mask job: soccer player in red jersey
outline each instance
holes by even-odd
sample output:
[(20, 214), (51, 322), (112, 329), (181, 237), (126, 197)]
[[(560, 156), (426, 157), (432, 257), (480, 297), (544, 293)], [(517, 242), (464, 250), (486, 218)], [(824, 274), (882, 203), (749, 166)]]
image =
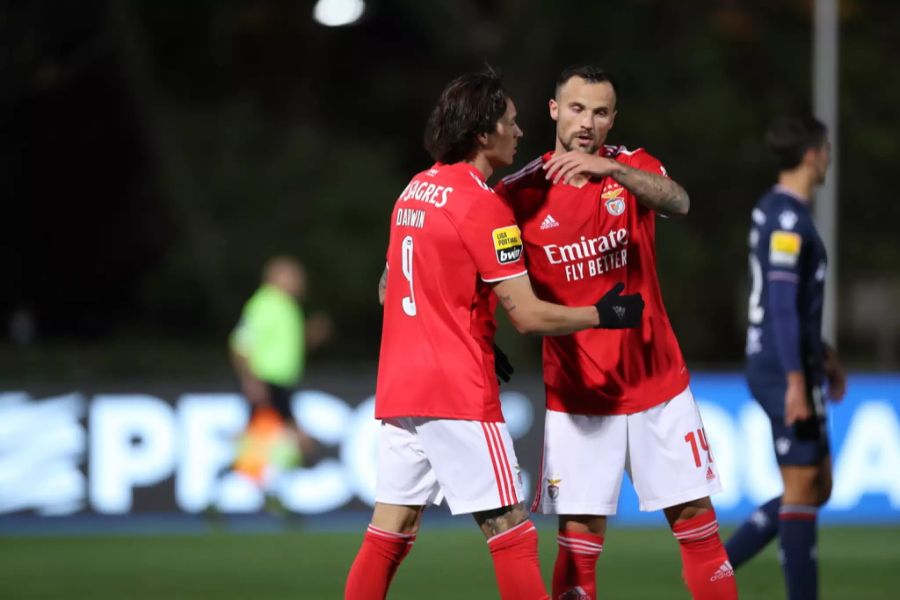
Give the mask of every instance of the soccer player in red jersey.
[(510, 600), (548, 598), (539, 570), (536, 532), (522, 503), (521, 480), (512, 442), (501, 413), (492, 345), (495, 328), (493, 313), (498, 296), (518, 331), (547, 335), (571, 333), (588, 327), (630, 327), (638, 322), (644, 305), (639, 295), (621, 296), (617, 287), (595, 304), (567, 308), (536, 299), (522, 259), (522, 240), (512, 212), (485, 182), (495, 168), (511, 165), (521, 131), (517, 125), (515, 108), (495, 73), (490, 71), (458, 77), (445, 88), (426, 127), (426, 147), (437, 163), (413, 177), (394, 205), (385, 273), (379, 291), (385, 307), (374, 416), (380, 420), (376, 503), (371, 523), (346, 581), (345, 598), (356, 600), (383, 599), (395, 571), (413, 544), (425, 505), (446, 499), (453, 514), (472, 513), (488, 541), (501, 597)]
[(709, 496), (721, 488), (698, 409), (690, 391), (686, 365), (664, 308), (656, 272), (655, 241), (656, 216), (686, 215), (690, 203), (685, 189), (669, 178), (660, 162), (644, 150), (604, 144), (616, 118), (616, 91), (613, 79), (600, 68), (583, 66), (563, 70), (549, 105), (557, 136), (555, 148), (501, 182), (495, 190), (511, 204), (522, 231), (527, 266), (537, 295), (544, 300), (580, 306), (595, 288), (623, 284), (628, 292), (640, 293), (647, 304), (639, 327), (614, 331), (588, 330), (543, 340), (543, 360), (547, 407), (542, 475), (533, 510), (559, 515), (558, 553), (553, 576), (553, 599), (596, 599), (595, 565), (603, 546), (607, 516), (614, 514), (624, 471), (630, 475), (644, 511), (663, 510), (681, 547), (684, 579), (695, 599), (738, 597), (732, 569), (718, 535), (718, 525)]

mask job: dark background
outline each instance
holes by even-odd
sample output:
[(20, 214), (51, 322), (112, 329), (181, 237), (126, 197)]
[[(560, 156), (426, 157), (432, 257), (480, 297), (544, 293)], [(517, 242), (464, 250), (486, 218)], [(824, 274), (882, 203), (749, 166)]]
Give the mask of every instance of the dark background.
[[(424, 120), (445, 81), (488, 62), (504, 73), (525, 131), (517, 166), (553, 146), (553, 128), (545, 107), (558, 71), (572, 63), (591, 62), (610, 68), (620, 79), (618, 120), (609, 141), (653, 152), (692, 196), (691, 215), (658, 226), (659, 271), (669, 312), (690, 365), (732, 369), (742, 361), (746, 308), (746, 240), (750, 208), (775, 178), (761, 139), (765, 124), (777, 114), (811, 109), (812, 0), (768, 0), (587, 2), (488, 0), (373, 0), (359, 24), (329, 29), (312, 20), (312, 1), (56, 2), (0, 3), (0, 193), (6, 218), (0, 258), (4, 275), (0, 305), (2, 378), (8, 381), (103, 377), (218, 376), (228, 373), (225, 342), (267, 256), (293, 253), (307, 264), (312, 286), (306, 309), (330, 313), (337, 334), (312, 360), (322, 368), (370, 367), (377, 357), (381, 313), (374, 293), (383, 264), (391, 205), (411, 174), (430, 164), (420, 142)], [(900, 338), (900, 250), (895, 182), (900, 153), (899, 3), (873, 0), (844, 0), (841, 5), (838, 261), (839, 348), (854, 368), (896, 369)], [(503, 326), (499, 339), (517, 364), (536, 368), (538, 340), (524, 340)]]

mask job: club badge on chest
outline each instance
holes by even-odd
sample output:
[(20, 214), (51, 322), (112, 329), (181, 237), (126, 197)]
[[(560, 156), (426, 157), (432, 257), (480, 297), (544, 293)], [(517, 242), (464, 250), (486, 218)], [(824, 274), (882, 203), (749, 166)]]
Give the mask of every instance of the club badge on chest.
[(625, 212), (624, 188), (616, 182), (605, 184), (601, 196), (601, 200), (609, 214), (613, 216), (620, 216)]
[(604, 201), (605, 206), (607, 211), (613, 216), (618, 216), (624, 213), (625, 209), (625, 203), (624, 199), (620, 198), (613, 198)]

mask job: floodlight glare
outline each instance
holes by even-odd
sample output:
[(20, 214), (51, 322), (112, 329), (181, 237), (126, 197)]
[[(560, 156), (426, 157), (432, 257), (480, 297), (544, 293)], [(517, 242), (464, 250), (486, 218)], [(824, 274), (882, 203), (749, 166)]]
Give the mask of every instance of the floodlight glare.
[(318, 0), (313, 10), (313, 17), (319, 23), (326, 26), (333, 27), (349, 25), (357, 21), (362, 15), (365, 9), (365, 4), (364, 0)]

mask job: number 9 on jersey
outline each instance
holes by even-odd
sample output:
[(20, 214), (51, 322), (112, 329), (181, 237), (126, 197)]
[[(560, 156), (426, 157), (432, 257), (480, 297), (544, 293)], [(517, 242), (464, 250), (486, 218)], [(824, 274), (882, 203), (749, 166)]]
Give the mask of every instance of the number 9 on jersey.
[(411, 317), (416, 316), (417, 312), (413, 288), (413, 240), (412, 236), (406, 236), (402, 241), (401, 251), (402, 263), (402, 272), (409, 285), (409, 295), (402, 298), (402, 307), (405, 314)]

